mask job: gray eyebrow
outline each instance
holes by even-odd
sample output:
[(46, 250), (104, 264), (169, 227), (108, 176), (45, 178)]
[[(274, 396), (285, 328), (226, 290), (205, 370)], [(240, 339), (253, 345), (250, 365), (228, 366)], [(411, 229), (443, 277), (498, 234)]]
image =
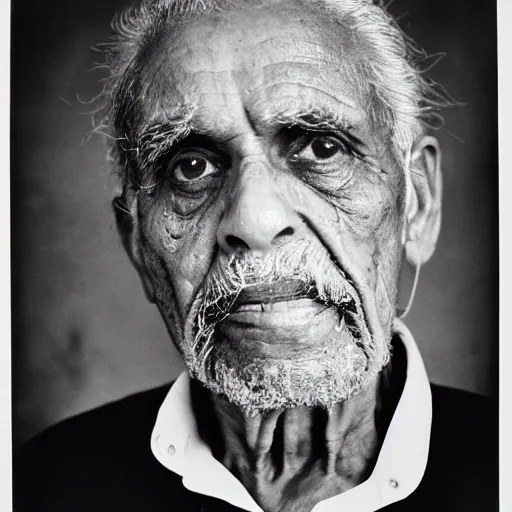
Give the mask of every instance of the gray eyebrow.
[(190, 123), (186, 120), (175, 120), (174, 122), (158, 123), (150, 125), (143, 130), (137, 138), (136, 145), (132, 150), (136, 151), (136, 160), (141, 171), (145, 171), (155, 164), (162, 155), (168, 152), (171, 148), (190, 134), (192, 130)]
[(172, 114), (166, 113), (163, 118), (146, 122), (142, 127), (138, 129), (133, 146), (124, 150), (135, 152), (135, 158), (138, 168), (144, 173), (149, 170), (162, 155), (169, 151), (172, 147), (185, 138), (192, 132), (192, 118), (197, 108), (189, 104), (183, 104), (175, 107)]
[(338, 117), (325, 111), (311, 110), (293, 114), (280, 114), (275, 119), (276, 123), (294, 126), (295, 125), (302, 126), (311, 130), (324, 130), (329, 129), (335, 131), (348, 131), (350, 128), (350, 124), (343, 118)]
[(284, 109), (280, 108), (274, 109), (267, 107), (265, 113), (258, 121), (270, 126), (278, 124), (289, 126), (301, 126), (310, 130), (324, 131), (329, 130), (341, 132), (349, 132), (352, 126), (350, 122), (341, 114), (337, 114), (328, 109), (317, 107), (307, 107), (299, 109)]

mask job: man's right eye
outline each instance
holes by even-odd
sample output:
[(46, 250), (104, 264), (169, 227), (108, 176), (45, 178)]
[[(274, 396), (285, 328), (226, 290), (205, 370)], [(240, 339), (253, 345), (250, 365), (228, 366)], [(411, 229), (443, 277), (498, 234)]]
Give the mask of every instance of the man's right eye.
[(179, 153), (171, 159), (167, 167), (167, 171), (171, 178), (176, 184), (185, 186), (203, 183), (205, 186), (209, 180), (221, 174), (222, 168), (219, 158), (209, 152), (198, 150), (192, 151), (189, 150)]

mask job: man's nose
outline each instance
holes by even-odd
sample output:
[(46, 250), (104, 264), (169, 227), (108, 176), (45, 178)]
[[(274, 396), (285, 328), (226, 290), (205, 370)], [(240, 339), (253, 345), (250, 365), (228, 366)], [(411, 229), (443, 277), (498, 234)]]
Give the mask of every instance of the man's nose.
[(232, 193), (228, 204), (218, 227), (217, 240), (220, 247), (227, 253), (241, 250), (259, 252), (266, 252), (289, 241), (298, 235), (303, 221), (290, 206), (284, 197), (280, 194), (276, 183), (260, 169), (253, 168), (254, 174), (241, 176)]

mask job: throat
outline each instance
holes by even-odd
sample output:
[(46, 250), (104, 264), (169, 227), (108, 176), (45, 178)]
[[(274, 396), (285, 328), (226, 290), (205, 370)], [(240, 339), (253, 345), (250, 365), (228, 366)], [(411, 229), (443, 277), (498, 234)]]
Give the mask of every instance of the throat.
[(382, 409), (379, 387), (380, 378), (376, 378), (358, 395), (327, 410), (313, 407), (300, 407), (262, 412), (252, 416), (245, 415), (240, 409), (216, 396), (194, 382), (192, 391), (195, 395), (193, 403), (202, 405), (195, 408), (200, 434), (211, 447), (213, 455), (231, 472), (237, 477), (265, 512), (282, 511), (310, 511), (316, 503), (349, 490), (368, 478), (373, 469), (379, 452), (382, 439), (382, 419), (379, 413)]

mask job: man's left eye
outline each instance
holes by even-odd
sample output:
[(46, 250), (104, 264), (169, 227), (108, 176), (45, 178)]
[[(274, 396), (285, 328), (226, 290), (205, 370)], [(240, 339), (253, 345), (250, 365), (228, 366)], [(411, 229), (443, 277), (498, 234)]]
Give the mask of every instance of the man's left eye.
[(309, 146), (313, 155), (317, 158), (322, 160), (330, 158), (340, 151), (339, 143), (336, 142), (326, 137), (315, 137)]
[(347, 149), (341, 141), (332, 136), (313, 136), (302, 142), (299, 149), (294, 151), (292, 159), (306, 161), (326, 161), (334, 157), (339, 153), (348, 153)]

